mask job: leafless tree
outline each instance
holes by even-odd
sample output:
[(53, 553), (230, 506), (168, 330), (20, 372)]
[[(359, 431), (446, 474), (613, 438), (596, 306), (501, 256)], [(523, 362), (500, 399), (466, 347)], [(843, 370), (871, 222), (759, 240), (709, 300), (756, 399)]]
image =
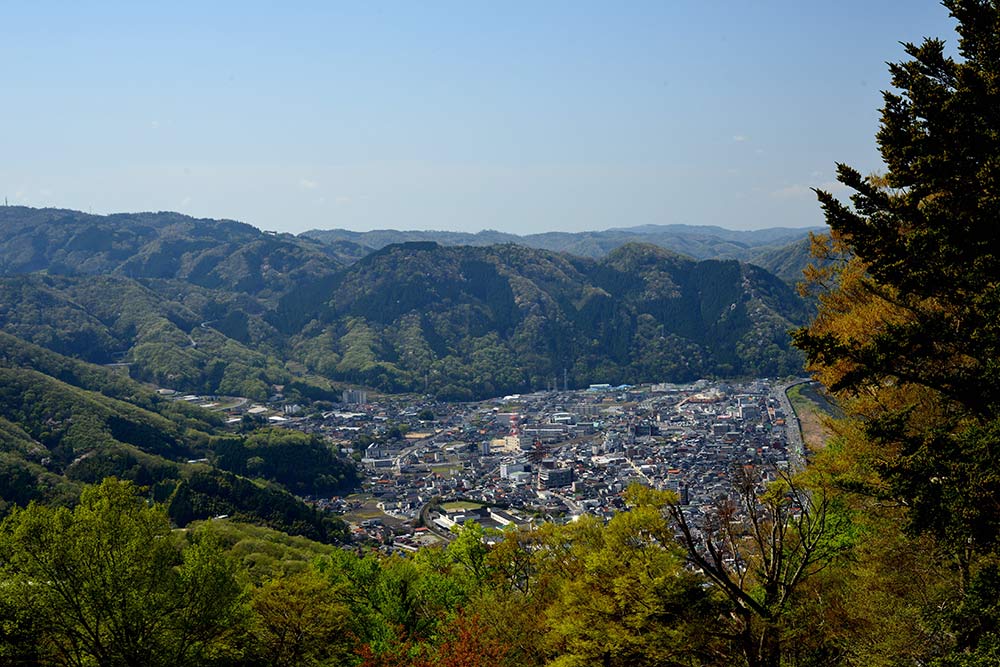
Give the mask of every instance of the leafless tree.
[(672, 504), (668, 509), (690, 562), (714, 582), (733, 605), (734, 634), (749, 667), (780, 667), (782, 653), (781, 621), (793, 602), (794, 594), (804, 580), (823, 570), (843, 552), (844, 546), (835, 538), (840, 529), (830, 512), (830, 497), (821, 489), (805, 489), (789, 474), (779, 470), (746, 466), (736, 469), (733, 496), (717, 504), (700, 525), (692, 525), (680, 504)]

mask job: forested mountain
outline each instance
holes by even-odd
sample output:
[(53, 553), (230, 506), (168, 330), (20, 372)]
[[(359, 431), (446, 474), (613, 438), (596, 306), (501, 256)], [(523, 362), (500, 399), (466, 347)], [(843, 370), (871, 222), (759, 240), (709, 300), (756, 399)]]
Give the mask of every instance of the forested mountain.
[(351, 243), (377, 250), (389, 245), (408, 242), (433, 242), (443, 245), (485, 246), (503, 243), (512, 243), (533, 248), (562, 252), (584, 257), (599, 258), (628, 243), (648, 243), (699, 259), (732, 259), (749, 260), (757, 252), (766, 248), (777, 248), (806, 237), (809, 231), (821, 231), (821, 229), (774, 228), (749, 231), (730, 230), (715, 226), (672, 225), (647, 225), (598, 231), (536, 233), (522, 236), (490, 230), (471, 233), (440, 231), (412, 231), (380, 230), (357, 232), (342, 229), (326, 230), (311, 230), (300, 235), (334, 246), (345, 243)]
[(266, 398), (272, 384), (281, 382), (288, 377), (279, 359), (280, 340), (273, 328), (260, 318), (266, 307), (257, 299), (237, 292), (209, 290), (178, 281), (143, 281), (114, 276), (61, 276), (30, 274), (0, 279), (0, 323), (5, 331), (58, 352), (98, 364), (127, 363), (132, 377), (161, 386), (203, 392)]
[(174, 213), (141, 213), (98, 216), (63, 209), (39, 209), (6, 206), (0, 208), (0, 274), (9, 275), (39, 271), (64, 275), (94, 275), (109, 274), (146, 279), (178, 279), (196, 286), (248, 293), (263, 298), (286, 291), (301, 281), (333, 272), (339, 263), (334, 252), (317, 242), (287, 234), (266, 233), (249, 225), (233, 221), (196, 219)]
[(572, 384), (649, 381), (657, 379), (688, 380), (705, 375), (782, 374), (796, 371), (800, 358), (788, 348), (786, 331), (807, 316), (805, 306), (788, 286), (758, 267), (733, 261), (696, 261), (649, 245), (627, 244), (599, 261), (510, 244), (485, 247), (444, 247), (429, 243), (412, 243), (385, 247), (337, 275), (330, 283), (296, 291), (278, 305), (276, 325), (286, 327), (299, 358), (317, 373), (398, 390), (432, 388), (449, 398), (468, 398), (544, 386), (566, 369)]
[(825, 228), (774, 228), (748, 231), (730, 230), (719, 227), (675, 224), (671, 225), (648, 225), (589, 232), (549, 232), (521, 236), (489, 230), (472, 233), (437, 231), (411, 231), (381, 230), (358, 232), (340, 229), (328, 230), (312, 230), (299, 235), (323, 242), (345, 265), (357, 261), (366, 254), (393, 244), (416, 242), (432, 242), (447, 246), (485, 246), (503, 243), (509, 243), (596, 259), (602, 258), (624, 245), (638, 243), (650, 244), (697, 259), (735, 259), (760, 266), (793, 286), (802, 280), (804, 267), (818, 261), (810, 255), (809, 233), (822, 233)]
[[(127, 364), (134, 378), (177, 389), (265, 398), (274, 384), (291, 384), (314, 396), (335, 397), (329, 381), (361, 383), (388, 391), (429, 391), (446, 398), (467, 399), (543, 387), (566, 374), (571, 384), (694, 379), (701, 376), (774, 375), (795, 372), (801, 360), (787, 345), (787, 330), (806, 321), (807, 308), (787, 286), (760, 268), (733, 260), (698, 261), (651, 245), (630, 243), (596, 259), (508, 244), (473, 247), (420, 242), (386, 246), (359, 259), (364, 249), (345, 240), (333, 247), (287, 235), (271, 235), (232, 221), (197, 220), (169, 213), (97, 216), (65, 211), (4, 207), (0, 213), (0, 327), (26, 340), (90, 362)], [(785, 232), (759, 232), (760, 240), (776, 240)], [(334, 255), (353, 257), (345, 267)]]

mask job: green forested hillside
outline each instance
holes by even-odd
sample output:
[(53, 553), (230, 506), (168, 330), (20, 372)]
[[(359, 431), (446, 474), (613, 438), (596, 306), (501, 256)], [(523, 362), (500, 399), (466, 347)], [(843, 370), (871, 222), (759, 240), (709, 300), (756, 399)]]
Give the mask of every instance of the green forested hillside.
[(794, 372), (800, 362), (787, 343), (787, 330), (807, 317), (806, 306), (788, 286), (759, 268), (733, 261), (697, 261), (648, 245), (626, 245), (599, 261), (511, 245), (480, 248), (411, 243), (383, 248), (342, 272), (328, 283), (298, 291), (278, 304), (275, 326), (286, 326), (296, 355), (318, 374), (397, 390), (430, 389), (452, 398), (480, 397), (546, 385), (566, 368), (572, 384), (694, 379), (706, 375), (776, 375)]
[(269, 395), (270, 384), (281, 383), (287, 376), (278, 357), (281, 341), (272, 327), (260, 317), (263, 307), (249, 296), (191, 286), (177, 281), (152, 281), (144, 285), (132, 279), (117, 277), (70, 277), (33, 274), (0, 279), (0, 324), (3, 330), (63, 354), (95, 363), (127, 363), (132, 378), (192, 391), (264, 398)]
[(286, 291), (303, 278), (331, 273), (338, 264), (334, 254), (320, 243), (286, 234), (268, 234), (249, 225), (233, 221), (196, 219), (174, 213), (143, 213), (97, 216), (69, 210), (5, 206), (0, 209), (0, 273), (7, 275), (40, 271), (65, 275), (92, 275), (113, 274), (135, 278), (167, 279), (176, 278), (197, 286), (249, 293), (266, 297)]
[(811, 242), (809, 238), (804, 238), (786, 245), (777, 247), (766, 247), (755, 250), (748, 261), (763, 268), (791, 285), (796, 285), (804, 280), (804, 271), (809, 264), (820, 268), (827, 265), (828, 261), (823, 258), (814, 257), (811, 252)]
[(788, 347), (786, 331), (804, 322), (808, 314), (801, 300), (766, 271), (732, 260), (696, 261), (651, 245), (627, 244), (597, 260), (510, 244), (479, 247), (442, 247), (427, 241), (386, 246), (344, 267), (319, 242), (266, 234), (235, 222), (195, 220), (172, 214), (93, 216), (66, 211), (6, 207), (0, 210), (0, 229), (8, 241), (0, 244), (0, 324), (3, 330), (63, 354), (97, 363), (123, 363), (133, 378), (180, 390), (266, 398), (277, 384), (301, 388), (305, 395), (336, 395), (329, 382), (358, 383), (389, 391), (426, 391), (448, 399), (469, 399), (544, 387), (565, 375), (572, 385), (694, 379), (703, 376), (776, 375), (796, 372), (801, 358)]
[[(295, 432), (262, 430), (245, 436), (222, 433), (219, 416), (182, 401), (167, 400), (115, 371), (74, 360), (0, 332), (0, 500), (5, 508), (37, 499), (52, 502), (70, 502), (78, 491), (79, 482), (97, 482), (110, 475), (151, 487), (155, 497), (168, 502), (172, 518), (179, 523), (223, 513), (324, 540), (338, 535), (338, 523), (322, 517), (288, 494), (334, 494), (353, 488), (356, 474), (351, 463), (337, 456), (320, 439)], [(207, 459), (207, 464), (188, 464), (191, 459)], [(255, 465), (246, 464), (252, 455)]]

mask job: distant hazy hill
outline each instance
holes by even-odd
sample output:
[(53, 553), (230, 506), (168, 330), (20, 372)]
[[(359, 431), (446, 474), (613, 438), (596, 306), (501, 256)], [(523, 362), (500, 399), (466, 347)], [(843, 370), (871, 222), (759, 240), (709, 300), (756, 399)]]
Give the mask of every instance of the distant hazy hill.
[[(650, 244), (626, 243), (595, 259), (510, 243), (475, 246), (445, 246), (425, 241), (389, 245), (372, 252), (353, 239), (335, 239), (326, 244), (287, 235), (271, 235), (237, 222), (193, 219), (170, 213), (94, 216), (74, 212), (0, 207), (0, 324), (3, 330), (63, 354), (97, 363), (124, 362), (134, 378), (186, 391), (266, 397), (280, 384), (293, 396), (332, 399), (337, 395), (329, 382), (358, 382), (385, 390), (427, 391), (451, 398), (470, 398), (544, 387), (567, 372), (572, 384), (694, 379), (701, 376), (772, 375), (798, 371), (800, 359), (788, 346), (787, 330), (806, 319), (806, 307), (789, 286), (762, 268), (733, 260), (697, 260)], [(709, 231), (718, 248), (773, 243), (801, 230), (734, 232), (713, 228), (686, 229), (707, 249)], [(678, 232), (678, 227), (617, 230), (620, 239)], [(475, 235), (480, 241), (510, 238), (493, 231)], [(537, 235), (555, 244), (563, 235)]]
[(379, 230), (367, 232), (356, 232), (345, 230), (313, 230), (300, 235), (331, 244), (349, 242), (376, 250), (388, 245), (409, 242), (431, 241), (443, 245), (461, 245), (482, 246), (500, 243), (514, 243), (530, 247), (568, 253), (584, 257), (600, 258), (626, 243), (649, 243), (699, 259), (750, 259), (757, 249), (784, 245), (806, 237), (810, 229), (774, 228), (751, 231), (735, 231), (713, 226), (672, 225), (649, 225), (600, 231), (572, 232), (550, 232), (521, 236), (489, 230), (473, 233), (434, 231), (409, 231)]
[(810, 238), (804, 238), (783, 246), (775, 247), (766, 247), (755, 250), (749, 261), (767, 270), (791, 284), (795, 284), (803, 280), (803, 269), (811, 263), (818, 264), (823, 263), (810, 255)]

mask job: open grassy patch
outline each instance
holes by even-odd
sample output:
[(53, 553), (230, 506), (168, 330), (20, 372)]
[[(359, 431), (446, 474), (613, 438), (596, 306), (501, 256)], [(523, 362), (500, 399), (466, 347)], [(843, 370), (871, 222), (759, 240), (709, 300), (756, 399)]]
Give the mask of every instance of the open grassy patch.
[(454, 501), (450, 502), (442, 503), (442, 507), (445, 511), (478, 509), (484, 506), (480, 503), (468, 501)]
[(818, 383), (805, 383), (790, 387), (786, 394), (801, 426), (803, 440), (807, 448), (814, 449), (822, 448), (833, 435), (827, 424), (828, 419), (838, 417), (842, 414), (839, 409), (822, 390)]

